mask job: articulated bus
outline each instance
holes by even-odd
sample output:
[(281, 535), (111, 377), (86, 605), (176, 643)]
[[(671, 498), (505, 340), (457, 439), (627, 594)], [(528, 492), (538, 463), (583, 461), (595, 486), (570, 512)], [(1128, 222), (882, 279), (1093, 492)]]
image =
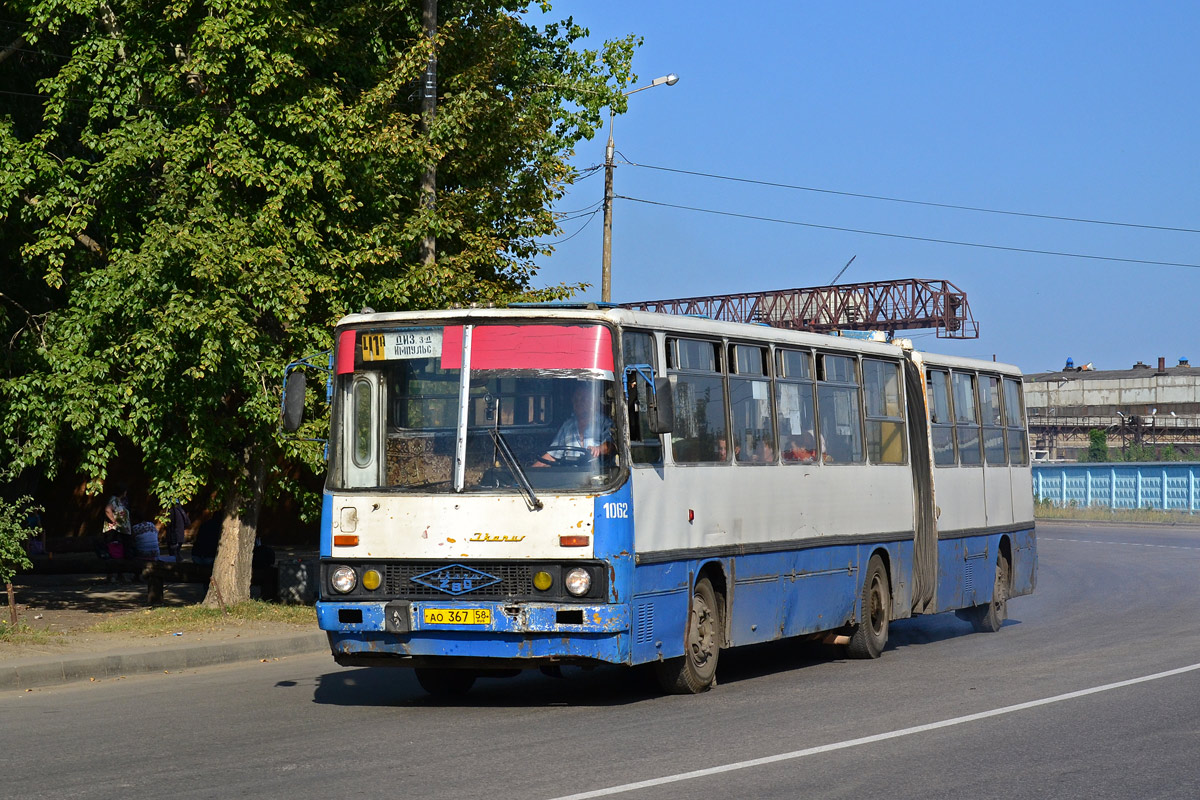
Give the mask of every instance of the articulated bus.
[(851, 657), (876, 658), (886, 647), (890, 620), (953, 611), (984, 632), (1000, 630), (1010, 598), (1032, 592), (1038, 567), (1021, 372), (1004, 364), (917, 352), (905, 340), (883, 342), (596, 306), (534, 306), (496, 309), (356, 314), (341, 320), (335, 332), (329, 464), (321, 530), (318, 617), (338, 664), (412, 667), (422, 688), (436, 695), (462, 694), (477, 678), (557, 665), (652, 664), (664, 690), (689, 694), (712, 687), (720, 650), (786, 637), (811, 636), (844, 648)]

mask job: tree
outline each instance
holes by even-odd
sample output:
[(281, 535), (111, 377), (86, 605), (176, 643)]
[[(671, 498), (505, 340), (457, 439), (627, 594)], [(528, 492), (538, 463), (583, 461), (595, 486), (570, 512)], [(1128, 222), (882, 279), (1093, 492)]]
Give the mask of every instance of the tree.
[(1107, 441), (1107, 435), (1105, 431), (1100, 429), (1093, 429), (1089, 431), (1089, 446), (1087, 451), (1081, 456), (1080, 461), (1089, 462), (1105, 462), (1109, 461), (1109, 455)]
[(40, 533), (39, 526), (30, 522), (42, 511), (29, 496), (23, 496), (11, 503), (0, 500), (0, 583), (4, 584), (6, 590), (10, 622), (15, 627), (18, 621), (12, 580), (18, 570), (32, 568), (32, 563), (28, 558), (24, 548), (25, 539)]
[[(587, 32), (570, 20), (538, 28), (521, 18), (527, 2), (442, 0), (436, 39), (423, 34), (419, 2), (306, 3), (293, 0), (181, 0), (171, 3), (14, 0), (4, 16), (25, 21), (0, 57), (0, 164), (0, 256), (16, 273), (0, 300), (0, 319), (9, 347), (0, 377), (1, 456), (9, 474), (35, 465), (53, 471), (56, 455), (69, 445), (92, 492), (100, 492), (108, 465), (123, 445), (139, 453), (158, 501), (196, 496), (205, 485), (215, 487), (226, 515), (209, 604), (248, 598), (251, 554), (260, 506), (291, 462), (318, 466), (319, 449), (282, 438), (278, 430), (278, 379), (285, 362), (330, 347), (333, 322), (364, 305), (395, 310), (566, 296), (577, 286), (533, 290), (534, 258), (558, 227), (549, 207), (574, 177), (567, 163), (576, 142), (594, 134), (606, 104), (622, 111), (635, 41), (629, 37), (590, 51), (577, 46)], [(438, 112), (427, 127), (420, 116), (420, 80), (432, 52), (439, 66)], [(435, 206), (421, 203), (420, 176), (434, 163), (439, 184)], [(437, 260), (423, 264), (419, 246), (429, 231), (437, 238)]]

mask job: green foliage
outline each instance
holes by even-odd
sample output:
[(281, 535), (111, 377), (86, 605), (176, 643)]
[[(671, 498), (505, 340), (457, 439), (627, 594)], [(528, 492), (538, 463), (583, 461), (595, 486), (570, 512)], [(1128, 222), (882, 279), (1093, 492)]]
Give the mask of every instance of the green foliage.
[(1198, 456), (1190, 450), (1178, 450), (1172, 445), (1160, 447), (1144, 444), (1134, 443), (1127, 446), (1121, 451), (1114, 450), (1112, 460), (1128, 462), (1190, 462), (1198, 460)]
[[(266, 465), (270, 492), (298, 461), (319, 468), (320, 449), (279, 434), (279, 377), (286, 362), (330, 347), (333, 322), (362, 306), (393, 310), (564, 297), (578, 287), (533, 288), (534, 258), (558, 229), (550, 205), (574, 178), (568, 161), (578, 140), (594, 135), (606, 104), (622, 110), (635, 38), (606, 43), (599, 51), (578, 48), (587, 31), (570, 20), (538, 29), (522, 20), (525, 1), (441, 0), (436, 42), (439, 96), (436, 117), (427, 131), (419, 108), (421, 80), (432, 47), (421, 31), (420, 2), (309, 3), (292, 0), (112, 0), (13, 0), (4, 13), (24, 42), (0, 62), (0, 259), (7, 275), (0, 300), (0, 330), (9, 346), (0, 356), (0, 463), (10, 475), (35, 466), (52, 473), (63, 450), (79, 454), (78, 469), (97, 493), (119, 448), (138, 451), (159, 500), (194, 497), (207, 484), (236, 495), (256, 492), (253, 465)], [(437, 167), (438, 196), (433, 208), (421, 203), (420, 177), (431, 162)], [(426, 267), (418, 247), (428, 232), (437, 236), (437, 262)], [(310, 422), (300, 436), (320, 436), (322, 423)]]
[(26, 539), (41, 534), (40, 527), (29, 522), (33, 515), (42, 511), (29, 496), (22, 496), (14, 502), (0, 501), (0, 585), (10, 583), (18, 570), (31, 568), (32, 564), (27, 556), (24, 545)]
[(1107, 443), (1107, 433), (1103, 430), (1097, 429), (1089, 430), (1089, 446), (1086, 452), (1080, 455), (1079, 461), (1084, 462), (1105, 462), (1109, 461), (1109, 453)]

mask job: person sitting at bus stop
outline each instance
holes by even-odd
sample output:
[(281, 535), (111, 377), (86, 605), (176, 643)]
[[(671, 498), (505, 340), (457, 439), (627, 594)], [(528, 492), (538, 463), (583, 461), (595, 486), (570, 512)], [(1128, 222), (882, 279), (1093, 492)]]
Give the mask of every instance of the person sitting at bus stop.
[(615, 445), (612, 439), (613, 422), (597, 407), (599, 398), (593, 399), (593, 387), (587, 384), (579, 384), (572, 393), (573, 414), (564, 421), (545, 453), (534, 461), (533, 467), (546, 467), (560, 460), (575, 461), (587, 455), (593, 458), (615, 454)]

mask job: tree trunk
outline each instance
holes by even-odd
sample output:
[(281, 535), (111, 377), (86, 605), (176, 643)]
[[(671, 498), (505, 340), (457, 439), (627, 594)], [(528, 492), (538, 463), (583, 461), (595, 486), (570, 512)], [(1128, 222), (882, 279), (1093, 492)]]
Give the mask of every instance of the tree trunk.
[(264, 490), (267, 467), (265, 461), (256, 455), (247, 455), (249, 484), (246, 491), (234, 491), (227, 499), (223, 510), (225, 515), (217, 554), (213, 566), (211, 582), (203, 604), (209, 607), (224, 607), (249, 600), (250, 592), (252, 560)]
[(15, 628), (18, 623), (18, 617), (13, 586), (11, 582), (7, 582), (6, 585), (7, 596), (10, 615), (11, 625)]

